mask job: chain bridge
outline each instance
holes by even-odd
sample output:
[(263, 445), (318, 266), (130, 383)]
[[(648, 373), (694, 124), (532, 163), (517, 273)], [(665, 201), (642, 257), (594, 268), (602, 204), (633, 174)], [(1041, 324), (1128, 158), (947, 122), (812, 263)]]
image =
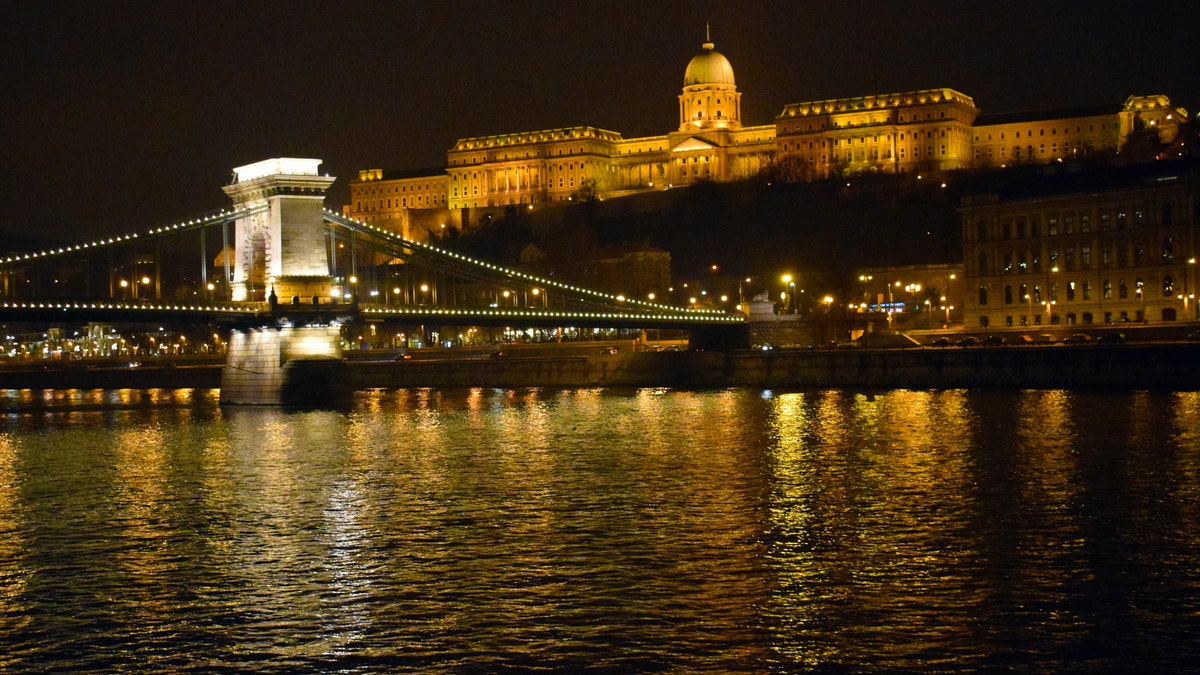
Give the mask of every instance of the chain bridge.
[(221, 398), (228, 403), (278, 403), (285, 399), (291, 370), (341, 358), (343, 326), (357, 324), (397, 334), (421, 346), (444, 328), (468, 330), (656, 329), (688, 331), (694, 341), (720, 346), (744, 341), (744, 316), (715, 310), (675, 306), (616, 295), (474, 258), (431, 244), (409, 240), (383, 228), (346, 218), (324, 207), (325, 194), (335, 178), (319, 174), (317, 159), (276, 158), (236, 168), (231, 182), (223, 188), (232, 206), (172, 224), (36, 251), (0, 255), (0, 322), (57, 325), (156, 323), (218, 326), (229, 334)]

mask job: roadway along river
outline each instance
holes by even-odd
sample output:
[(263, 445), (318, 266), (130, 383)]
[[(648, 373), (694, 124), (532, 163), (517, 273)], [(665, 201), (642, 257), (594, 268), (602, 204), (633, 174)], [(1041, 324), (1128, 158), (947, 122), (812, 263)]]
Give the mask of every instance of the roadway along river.
[(821, 391), (614, 389), (410, 389), (360, 391), (349, 410), (304, 412), (218, 406), (216, 390), (2, 390), (0, 403), (0, 672), (524, 672), (870, 672), (1195, 673), (1200, 654), (1200, 393), (1028, 391)]

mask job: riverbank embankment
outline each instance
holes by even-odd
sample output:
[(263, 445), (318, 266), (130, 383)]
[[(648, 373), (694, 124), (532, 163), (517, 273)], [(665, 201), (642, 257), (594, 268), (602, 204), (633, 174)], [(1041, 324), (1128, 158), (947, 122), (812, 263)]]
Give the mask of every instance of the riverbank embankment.
[[(348, 389), (435, 387), (727, 387), (915, 389), (944, 388), (1106, 388), (1200, 390), (1200, 342), (1125, 345), (1050, 345), (1004, 347), (810, 350), (806, 349), (743, 350), (725, 353), (713, 351), (639, 351), (602, 347), (562, 352), (542, 351), (457, 355), (449, 351), (435, 357), (404, 358), (392, 353), (355, 352), (343, 361), (339, 376)], [(132, 367), (28, 367), (0, 370), (0, 389), (131, 388), (219, 388), (222, 366), (214, 363), (181, 365), (147, 363)]]

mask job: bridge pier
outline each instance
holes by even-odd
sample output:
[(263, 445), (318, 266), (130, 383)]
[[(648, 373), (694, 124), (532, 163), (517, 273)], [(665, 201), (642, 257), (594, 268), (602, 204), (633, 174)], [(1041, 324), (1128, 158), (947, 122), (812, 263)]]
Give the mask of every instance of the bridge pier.
[(342, 354), (340, 329), (336, 326), (287, 326), (231, 330), (226, 361), (221, 377), (220, 400), (222, 404), (301, 406), (321, 406), (334, 405), (350, 396)]

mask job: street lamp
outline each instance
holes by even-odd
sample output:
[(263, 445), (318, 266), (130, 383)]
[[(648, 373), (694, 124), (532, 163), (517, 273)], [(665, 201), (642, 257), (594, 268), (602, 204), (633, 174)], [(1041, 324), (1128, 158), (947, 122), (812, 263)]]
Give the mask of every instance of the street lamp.
[(795, 313), (796, 308), (795, 293), (795, 284), (791, 274), (785, 274), (780, 278), (784, 285), (784, 292), (782, 297), (788, 301), (789, 307), (792, 311), (791, 313)]
[(1194, 299), (1194, 293), (1189, 293), (1189, 279), (1193, 273), (1196, 260), (1195, 257), (1190, 257), (1187, 261), (1187, 266), (1185, 267), (1184, 282), (1184, 294), (1185, 298), (1184, 303), (1185, 315), (1189, 321), (1194, 318), (1188, 311), (1188, 299)]
[(862, 294), (863, 299), (867, 299), (869, 305), (870, 297), (870, 283), (873, 279), (873, 275), (859, 275), (858, 280), (863, 287)]

